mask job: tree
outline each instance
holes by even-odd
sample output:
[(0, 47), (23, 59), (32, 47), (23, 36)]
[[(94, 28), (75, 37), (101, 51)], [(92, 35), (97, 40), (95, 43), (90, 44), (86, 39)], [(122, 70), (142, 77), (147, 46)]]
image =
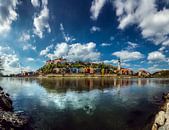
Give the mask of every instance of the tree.
[(3, 61), (1, 57), (0, 58), (0, 76), (4, 75), (2, 73), (3, 69), (4, 71), (3, 66)]

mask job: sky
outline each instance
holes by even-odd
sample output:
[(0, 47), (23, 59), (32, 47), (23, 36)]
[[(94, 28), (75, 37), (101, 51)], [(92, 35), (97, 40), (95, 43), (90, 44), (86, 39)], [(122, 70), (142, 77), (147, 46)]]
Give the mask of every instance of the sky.
[(144, 69), (152, 72), (164, 69), (169, 69), (169, 4), (169, 0), (0, 0), (0, 56), (4, 63), (5, 74), (16, 73), (20, 72), (22, 70), (36, 70), (42, 66), (43, 66), (46, 60), (62, 57), (70, 61), (101, 62), (108, 64), (117, 65), (117, 59), (121, 59), (122, 63), (122, 67), (132, 69), (135, 71), (140, 69)]

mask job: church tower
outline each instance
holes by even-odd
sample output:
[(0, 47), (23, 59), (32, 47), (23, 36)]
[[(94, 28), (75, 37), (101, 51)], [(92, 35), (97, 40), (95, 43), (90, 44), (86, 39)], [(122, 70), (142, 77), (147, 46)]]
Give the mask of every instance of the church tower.
[(117, 70), (121, 70), (121, 62), (119, 58), (118, 60), (118, 66)]

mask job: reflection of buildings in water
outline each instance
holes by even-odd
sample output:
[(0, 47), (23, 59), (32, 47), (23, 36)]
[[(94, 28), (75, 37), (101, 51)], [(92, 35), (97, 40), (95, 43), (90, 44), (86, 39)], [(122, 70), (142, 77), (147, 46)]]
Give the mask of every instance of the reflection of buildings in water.
[(114, 86), (117, 87), (125, 87), (133, 84), (133, 80), (129, 79), (118, 79), (114, 80)]
[[(123, 87), (132, 86), (134, 83), (137, 86), (144, 86), (148, 84), (150, 84), (156, 82), (155, 80), (151, 79), (125, 79), (101, 78), (70, 78), (57, 78), (53, 79), (44, 79), (38, 80), (38, 82), (39, 84), (47, 89), (53, 89), (58, 91), (59, 92), (66, 92), (69, 88), (69, 90), (78, 91), (89, 91), (93, 89), (97, 89), (102, 90), (106, 88), (110, 88), (115, 87), (119, 90)], [(157, 83), (161, 83), (160, 81)]]
[(112, 85), (116, 86), (117, 82), (117, 79), (114, 79), (114, 84)]
[(68, 89), (76, 91), (81, 91), (85, 90), (89, 91), (93, 89), (98, 89), (103, 90), (104, 88), (108, 88), (117, 87), (119, 90), (122, 87), (126, 87), (132, 85), (135, 81), (131, 79), (121, 79), (103, 78), (56, 78), (52, 79), (38, 79), (38, 81), (37, 81), (39, 84), (47, 89), (53, 89), (59, 91), (64, 91), (64, 92), (68, 90)]
[(138, 83), (138, 86), (141, 86), (141, 79), (139, 77), (138, 81), (137, 85)]
[(75, 78), (77, 79), (73, 78), (69, 79), (70, 78), (60, 78), (56, 79), (47, 79), (43, 80), (43, 78), (39, 83), (43, 86), (50, 89), (65, 89), (65, 92), (68, 89), (80, 91), (84, 90), (88, 90), (97, 89), (95, 88), (102, 90), (100, 89), (116, 87), (120, 89), (121, 87), (125, 87), (133, 85), (135, 83), (139, 86), (145, 86), (145, 85), (150, 83), (152, 81), (149, 79), (142, 79), (140, 78), (135, 80), (133, 79), (119, 79), (113, 78), (115, 79), (109, 78)]
[[(85, 82), (84, 87), (90, 88), (89, 89), (89, 90), (93, 89), (94, 84), (93, 83), (93, 79), (86, 79)], [(78, 83), (78, 80), (77, 81)]]
[(144, 86), (150, 83), (150, 81), (151, 80), (147, 79), (138, 78), (137, 83), (138, 86)]
[(89, 88), (92, 89), (93, 89), (94, 83), (93, 85), (93, 80), (91, 79), (89, 79), (90, 83)]

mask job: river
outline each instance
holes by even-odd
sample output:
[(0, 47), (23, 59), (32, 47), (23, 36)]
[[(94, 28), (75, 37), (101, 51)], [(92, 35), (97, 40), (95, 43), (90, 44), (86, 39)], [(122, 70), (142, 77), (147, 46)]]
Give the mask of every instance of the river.
[(160, 98), (163, 92), (169, 92), (169, 79), (123, 79), (101, 78), (41, 78), (0, 78), (0, 84), (4, 89), (5, 91), (9, 93), (13, 101), (14, 110), (17, 112), (24, 112), (31, 118), (30, 125), (34, 130), (150, 130), (151, 128), (150, 123), (154, 115), (157, 111), (160, 103)]

